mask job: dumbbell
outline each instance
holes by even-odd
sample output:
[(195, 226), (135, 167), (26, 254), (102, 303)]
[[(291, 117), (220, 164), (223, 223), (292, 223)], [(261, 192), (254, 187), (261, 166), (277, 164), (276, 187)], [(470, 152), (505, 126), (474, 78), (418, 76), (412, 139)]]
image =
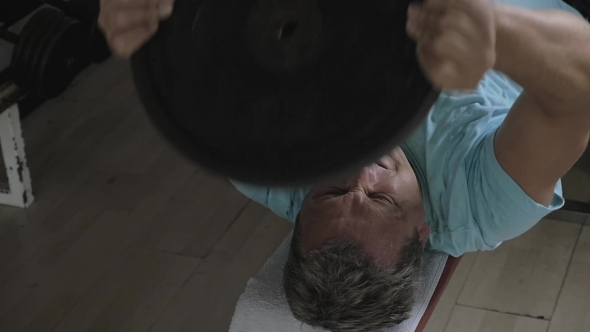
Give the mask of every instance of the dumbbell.
[(19, 35), (4, 29), (0, 29), (0, 38), (15, 45), (12, 55), (10, 68), (12, 77), (15, 84), (42, 99), (50, 99), (56, 97), (66, 90), (75, 77), (88, 63), (87, 49), (78, 46), (84, 43), (86, 36), (84, 26), (80, 22), (66, 16), (58, 10), (51, 8), (43, 8), (32, 15)]
[(89, 57), (92, 62), (99, 63), (109, 58), (111, 53), (106, 40), (102, 32), (98, 27), (98, 17), (100, 10), (99, 0), (71, 0), (67, 1), (63, 0), (46, 0), (46, 3), (61, 10), (67, 15), (83, 23), (87, 32), (87, 44)]
[(3, 1), (0, 1), (0, 20), (3, 24), (4, 27), (12, 25), (19, 21), (40, 6), (41, 2), (40, 0), (7, 0)]
[(590, 1), (586, 0), (564, 0), (565, 4), (566, 3), (580, 12), (580, 13), (586, 20), (590, 21)]
[(423, 74), (416, 58), (416, 45), (406, 34), (407, 8), (413, 0), (381, 1), (340, 0), (336, 1), (214, 1), (188, 0), (176, 1), (171, 17), (161, 23), (156, 34), (132, 57), (131, 66), (138, 93), (148, 115), (161, 133), (190, 158), (212, 172), (243, 182), (268, 186), (303, 186), (347, 177), (389, 152), (400, 143), (423, 121), (439, 95)]

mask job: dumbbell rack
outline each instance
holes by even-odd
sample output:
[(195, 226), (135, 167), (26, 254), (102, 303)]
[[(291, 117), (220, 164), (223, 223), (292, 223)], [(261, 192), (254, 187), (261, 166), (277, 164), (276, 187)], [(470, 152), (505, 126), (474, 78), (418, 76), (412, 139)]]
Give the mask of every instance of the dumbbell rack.
[[(32, 107), (38, 106), (41, 101), (54, 98), (66, 90), (73, 79), (88, 65), (106, 60), (111, 54), (105, 39), (97, 24), (99, 8), (99, 0), (12, 0), (11, 5), (4, 4), (0, 6), (8, 6), (21, 14), (20, 20), (17, 15), (0, 15), (0, 19), (5, 21), (0, 23), (0, 39), (14, 45), (10, 67), (0, 73), (0, 84), (11, 78), (15, 84), (31, 93), (26, 99), (33, 99)], [(24, 20), (26, 16), (30, 16), (18, 34), (11, 32), (10, 27)], [(32, 9), (25, 13), (22, 9), (16, 10), (28, 3)], [(22, 106), (21, 113), (29, 113)], [(33, 8), (34, 3), (38, 5)]]
[[(39, 8), (42, 3), (41, 1), (33, 1), (27, 0), (19, 3), (19, 8), (10, 15), (4, 15), (8, 18), (2, 20), (3, 25), (0, 29), (0, 39), (4, 40), (8, 40), (12, 37), (9, 33), (5, 33), (7, 29), (26, 17), (28, 15)], [(16, 103), (18, 104), (20, 114), (22, 119), (42, 103), (40, 99), (28, 94), (23, 94)], [(11, 79), (11, 75), (10, 68), (0, 70), (0, 87), (6, 87), (9, 83)], [(0, 9), (7, 10), (13, 8), (6, 3), (1, 3)], [(0, 110), (0, 114), (5, 111), (4, 107)], [(4, 94), (1, 90), (0, 94)]]
[[(76, 75), (92, 62), (96, 63), (106, 60), (110, 55), (106, 41), (97, 26), (99, 0), (12, 0), (0, 4), (0, 8), (12, 10), (0, 12), (0, 38), (14, 45), (10, 67), (0, 72), (0, 143), (8, 180), (8, 190), (0, 190), (0, 204), (26, 208), (33, 202), (30, 174), (27, 166), (20, 124), (20, 118), (31, 112), (45, 100), (54, 98), (66, 90)], [(12, 33), (9, 28), (31, 15), (19, 34)]]
[(0, 84), (0, 145), (8, 179), (8, 190), (0, 189), (0, 204), (24, 208), (30, 206), (34, 200), (30, 174), (27, 163), (24, 146), (24, 141), (22, 135), (18, 102), (24, 95), (23, 91), (10, 82)]
[[(0, 205), (5, 205), (23, 208), (29, 207), (34, 201), (30, 172), (28, 168), (20, 121), (22, 116), (26, 115), (42, 103), (42, 99), (20, 88), (12, 82), (12, 67), (0, 71), (0, 144), (8, 185), (7, 189), (0, 188)], [(20, 11), (21, 17), (13, 15), (10, 21), (5, 21), (0, 30), (0, 38), (10, 43), (16, 44), (18, 37), (7, 29), (40, 7), (42, 3), (38, 1), (37, 6), (31, 5), (28, 11)]]
[(25, 109), (27, 114), (39, 105), (41, 101), (25, 92), (10, 81), (9, 69), (0, 72), (0, 149), (7, 179), (7, 189), (0, 188), (0, 205), (5, 205), (23, 208), (29, 207), (34, 201), (30, 172), (28, 168), (21, 128), (21, 108)]
[[(0, 71), (0, 146), (7, 179), (7, 188), (0, 188), (0, 204), (22, 208), (28, 208), (34, 201), (30, 172), (27, 165), (24, 140), (23, 140), (20, 121), (22, 116), (27, 114), (41, 104), (41, 100), (28, 94), (11, 82), (10, 67)], [(0, 29), (0, 38), (6, 40), (11, 38), (11, 33), (5, 33), (8, 28), (24, 18), (28, 14), (38, 8), (40, 4), (32, 1), (24, 1), (16, 14), (12, 12), (8, 21), (4, 20), (3, 25)], [(3, 6), (8, 5), (3, 2)]]

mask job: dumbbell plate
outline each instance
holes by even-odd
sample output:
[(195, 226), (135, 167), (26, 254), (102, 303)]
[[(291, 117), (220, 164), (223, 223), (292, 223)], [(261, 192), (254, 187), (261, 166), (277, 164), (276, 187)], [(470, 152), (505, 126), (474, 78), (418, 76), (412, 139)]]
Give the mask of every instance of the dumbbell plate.
[(84, 23), (92, 23), (98, 15), (100, 6), (100, 0), (69, 0), (67, 8), (65, 11), (67, 15), (80, 21)]
[(56, 97), (68, 88), (75, 77), (88, 63), (88, 59), (87, 50), (82, 46), (86, 40), (86, 31), (82, 23), (68, 18), (64, 17), (56, 31), (51, 37), (46, 47), (43, 52), (39, 62), (36, 64), (37, 72), (35, 90), (41, 98), (48, 99)]
[(30, 89), (33, 76), (31, 72), (33, 68), (36, 55), (44, 48), (38, 46), (47, 39), (47, 32), (51, 31), (51, 27), (57, 24), (61, 13), (53, 8), (43, 8), (32, 15), (23, 28), (19, 36), (19, 42), (16, 44), (12, 54), (11, 65), (15, 83), (23, 89)]
[(98, 27), (97, 16), (88, 28), (88, 40), (89, 47), (88, 51), (90, 59), (94, 62), (102, 62), (107, 59), (111, 56), (111, 52), (104, 35)]
[(61, 33), (63, 22), (66, 18), (60, 11), (54, 10), (53, 15), (49, 23), (44, 26), (41, 31), (41, 26), (39, 26), (38, 36), (33, 45), (34, 49), (33, 55), (31, 57), (29, 63), (27, 63), (28, 69), (28, 76), (29, 80), (28, 89), (39, 97), (43, 98), (39, 88), (39, 77), (40, 65), (45, 57), (49, 46), (54, 39)]
[(222, 175), (254, 184), (277, 185), (301, 185), (348, 175), (383, 155), (409, 135), (425, 116), (438, 95), (423, 76), (415, 57), (415, 45), (405, 33), (406, 11), (410, 0), (392, 1), (325, 0), (321, 2), (296, 0), (277, 3), (269, 0), (206, 0), (202, 1), (176, 1), (172, 17), (161, 24), (157, 33), (132, 59), (132, 69), (140, 96), (153, 122), (173, 144), (197, 162)]
[(94, 62), (102, 62), (111, 56), (111, 52), (109, 48), (106, 40), (102, 32), (98, 27), (99, 4), (99, 0), (72, 0), (69, 3), (66, 13), (70, 16), (84, 23), (88, 32), (88, 52), (90, 59)]

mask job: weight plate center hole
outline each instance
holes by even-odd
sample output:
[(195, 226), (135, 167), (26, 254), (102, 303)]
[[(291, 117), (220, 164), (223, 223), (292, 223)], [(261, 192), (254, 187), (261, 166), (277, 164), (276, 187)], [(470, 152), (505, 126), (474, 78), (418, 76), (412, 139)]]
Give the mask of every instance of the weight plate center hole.
[(298, 21), (288, 21), (284, 24), (283, 24), (279, 30), (278, 35), (278, 40), (281, 41), (286, 41), (290, 39), (295, 33), (297, 29), (298, 25)]

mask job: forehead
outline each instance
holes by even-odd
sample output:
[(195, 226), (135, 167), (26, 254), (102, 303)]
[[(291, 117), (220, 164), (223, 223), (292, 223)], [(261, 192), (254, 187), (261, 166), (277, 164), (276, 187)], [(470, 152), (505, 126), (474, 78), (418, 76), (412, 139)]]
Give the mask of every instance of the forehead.
[(310, 197), (304, 201), (301, 213), (309, 213), (327, 218), (335, 218), (348, 216), (353, 217), (376, 216), (381, 215), (390, 217), (395, 216), (401, 217), (401, 210), (396, 206), (378, 199), (371, 198), (364, 195), (360, 195), (344, 194), (346, 195), (330, 196)]
[(389, 210), (374, 208), (363, 208), (372, 204), (362, 204), (363, 209), (354, 207), (350, 204), (346, 204), (347, 200), (333, 200), (315, 205), (301, 214), (298, 226), (305, 229), (303, 247), (304, 253), (330, 240), (337, 238), (347, 238), (361, 245), (368, 254), (384, 264), (388, 264), (394, 262), (396, 258), (396, 253), (405, 235), (403, 223), (400, 219), (401, 215)]

